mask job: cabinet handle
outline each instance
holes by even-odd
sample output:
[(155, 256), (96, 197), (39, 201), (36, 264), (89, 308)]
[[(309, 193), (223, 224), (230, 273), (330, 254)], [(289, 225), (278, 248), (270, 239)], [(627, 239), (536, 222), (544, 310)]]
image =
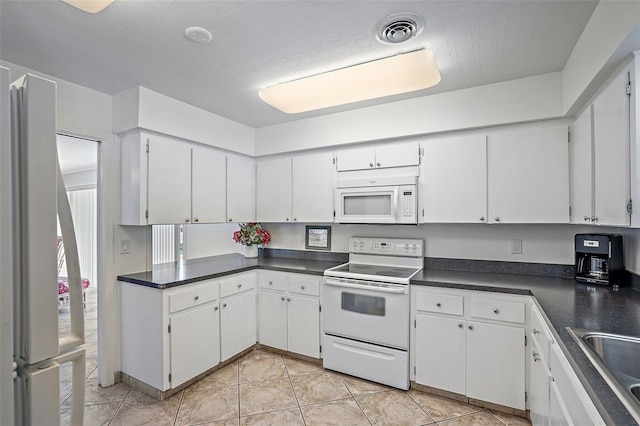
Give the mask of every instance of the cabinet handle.
[(591, 218), (592, 222), (596, 222), (596, 223), (598, 222), (598, 218), (594, 216), (594, 217)]
[(372, 161), (370, 164), (370, 167), (374, 167), (374, 163)]
[(231, 222), (232, 222), (232, 218), (229, 218), (228, 221)]
[(196, 218), (195, 217), (194, 222), (199, 222), (199, 220), (200, 219)]
[(289, 298), (287, 298), (287, 302), (290, 302), (292, 300)]
[(293, 220), (294, 222), (297, 221), (297, 218), (294, 217)]
[(500, 217), (496, 217), (494, 218), (495, 222), (500, 222)]
[(273, 282), (271, 281), (268, 282), (269, 285), (273, 285)]
[(532, 354), (534, 362), (536, 362), (540, 360), (539, 354), (538, 353), (534, 351), (533, 353), (532, 351)]
[(188, 219), (187, 217), (185, 220), (186, 223), (189, 223), (190, 221), (189, 217)]
[(461, 328), (463, 328), (463, 323), (458, 323), (458, 327)]
[(285, 301), (285, 297), (283, 295), (281, 298), (282, 301)]
[(287, 216), (286, 221), (289, 221), (289, 218)]
[(223, 308), (226, 308), (227, 304), (225, 302), (223, 305)]
[(382, 165), (380, 164), (382, 163), (378, 162), (376, 163), (377, 167), (380, 167)]
[(195, 301), (199, 300), (199, 296), (197, 294), (194, 298)]
[(242, 287), (242, 284), (238, 284), (237, 287), (240, 288)]
[(219, 307), (217, 306), (213, 309), (216, 311), (220, 310), (219, 309)]
[(588, 221), (591, 219), (589, 217), (585, 215), (584, 217), (584, 221)]
[(303, 284), (301, 287), (301, 290), (304, 290), (305, 288), (305, 287)]
[(482, 216), (479, 218), (481, 219), (479, 220), (484, 222), (485, 221), (485, 217), (483, 216)]
[(497, 309), (495, 309), (492, 311), (496, 314), (499, 314), (499, 309), (495, 308)]
[(539, 331), (538, 330), (534, 328), (532, 331), (533, 334), (539, 334)]
[(441, 307), (441, 302), (437, 302), (436, 305), (437, 307)]
[(473, 330), (473, 326), (471, 325), (469, 325), (468, 328), (469, 330)]

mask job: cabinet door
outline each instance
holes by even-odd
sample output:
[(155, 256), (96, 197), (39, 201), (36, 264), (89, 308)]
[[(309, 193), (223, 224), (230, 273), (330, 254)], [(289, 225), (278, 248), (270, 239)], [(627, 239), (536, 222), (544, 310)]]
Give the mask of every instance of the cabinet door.
[(288, 314), (288, 350), (292, 352), (316, 358), (320, 358), (320, 323), (319, 300), (316, 298), (303, 297), (291, 295), (287, 296)]
[(149, 141), (148, 166), (148, 224), (177, 224), (190, 222), (191, 216), (191, 148), (188, 144), (158, 136), (152, 136)]
[(257, 162), (256, 168), (257, 172), (257, 220), (260, 222), (287, 222), (291, 221), (291, 204), (292, 200), (291, 185), (292, 173), (291, 158), (280, 159), (261, 161)]
[(374, 147), (362, 147), (360, 148), (346, 149), (338, 152), (337, 157), (337, 170), (340, 171), (371, 169), (375, 168), (375, 161), (376, 153)]
[(630, 225), (630, 215), (626, 209), (627, 203), (630, 199), (629, 144), (629, 98), (626, 94), (626, 86), (628, 82), (628, 72), (621, 72), (605, 85), (602, 92), (597, 96), (593, 104), (594, 153), (595, 169), (595, 185), (594, 190), (596, 223), (602, 225), (625, 226)]
[(174, 388), (220, 363), (220, 343), (218, 308), (218, 303), (192, 309), (183, 313), (171, 316), (169, 320), (171, 328), (170, 341), (171, 388)]
[(535, 338), (531, 338), (531, 347), (529, 363), (530, 369), (529, 400), (529, 407), (532, 424), (536, 426), (549, 424), (549, 394), (550, 372), (545, 361), (541, 355), (542, 352), (537, 343)]
[(490, 136), (488, 163), (489, 176), (488, 195), (489, 220), (493, 222), (508, 223), (569, 223), (569, 192), (568, 129), (566, 125), (540, 128), (529, 128), (499, 132)]
[(375, 158), (376, 162), (376, 167), (381, 168), (407, 166), (415, 166), (419, 165), (420, 156), (419, 155), (419, 147), (418, 142), (407, 142), (403, 143), (389, 143), (382, 145), (376, 147), (376, 154)]
[(259, 338), (260, 343), (266, 345), (287, 351), (287, 305), (285, 293), (275, 293), (260, 291), (258, 298), (258, 316)]
[(195, 223), (201, 223), (226, 222), (226, 159), (225, 155), (210, 149), (194, 147), (192, 153), (192, 221)]
[(525, 410), (525, 362), (524, 329), (520, 328), (468, 321), (467, 326), (466, 390), (468, 397), (515, 408), (521, 410)]
[(333, 204), (334, 180), (333, 153), (320, 153), (293, 158), (292, 181), (292, 208), (293, 222), (333, 222)]
[(571, 222), (578, 224), (590, 224), (593, 213), (593, 144), (592, 121), (592, 108), (590, 105), (575, 121), (573, 128), (572, 140), (570, 144), (571, 164), (571, 175), (570, 179), (571, 187), (571, 201), (572, 213)]
[(552, 380), (550, 383), (549, 394), (550, 398), (549, 405), (549, 424), (555, 426), (573, 426), (574, 422), (571, 420), (571, 416), (559, 390), (556, 382)]
[(256, 343), (256, 308), (255, 291), (251, 290), (221, 300), (220, 316), (221, 314), (221, 360), (223, 361), (250, 347)]
[(416, 350), (415, 354), (416, 378), (417, 383), (460, 394), (465, 395), (465, 335), (464, 320), (459, 320), (428, 315), (417, 314), (416, 319)]
[(423, 142), (424, 154), (420, 175), (420, 198), (422, 218), (421, 222), (448, 223), (485, 223), (487, 213), (487, 196), (486, 135), (471, 135), (434, 139)]
[(233, 156), (227, 156), (227, 222), (251, 222), (255, 221), (255, 161), (249, 158)]

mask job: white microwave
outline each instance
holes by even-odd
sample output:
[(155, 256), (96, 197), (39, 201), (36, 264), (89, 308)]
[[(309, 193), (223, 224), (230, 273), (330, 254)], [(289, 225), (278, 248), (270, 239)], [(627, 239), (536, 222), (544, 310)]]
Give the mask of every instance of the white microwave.
[(334, 222), (339, 223), (356, 223), (369, 224), (373, 223), (386, 224), (417, 224), (417, 190), (416, 179), (413, 175), (409, 177), (389, 177), (365, 179), (346, 179), (336, 181), (335, 200), (336, 211)]

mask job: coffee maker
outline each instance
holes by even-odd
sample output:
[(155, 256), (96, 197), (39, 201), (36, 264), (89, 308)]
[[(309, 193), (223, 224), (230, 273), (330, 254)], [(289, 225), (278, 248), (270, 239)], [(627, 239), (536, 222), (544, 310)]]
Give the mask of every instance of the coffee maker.
[(575, 234), (575, 278), (577, 282), (608, 286), (619, 285), (623, 284), (624, 269), (623, 250), (623, 239), (621, 234)]

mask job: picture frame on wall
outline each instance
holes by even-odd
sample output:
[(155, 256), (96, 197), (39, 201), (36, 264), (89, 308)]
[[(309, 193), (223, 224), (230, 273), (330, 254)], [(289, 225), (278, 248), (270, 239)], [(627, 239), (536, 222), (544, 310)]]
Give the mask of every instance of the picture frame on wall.
[(306, 226), (305, 235), (305, 249), (318, 250), (322, 250), (331, 251), (331, 226)]

